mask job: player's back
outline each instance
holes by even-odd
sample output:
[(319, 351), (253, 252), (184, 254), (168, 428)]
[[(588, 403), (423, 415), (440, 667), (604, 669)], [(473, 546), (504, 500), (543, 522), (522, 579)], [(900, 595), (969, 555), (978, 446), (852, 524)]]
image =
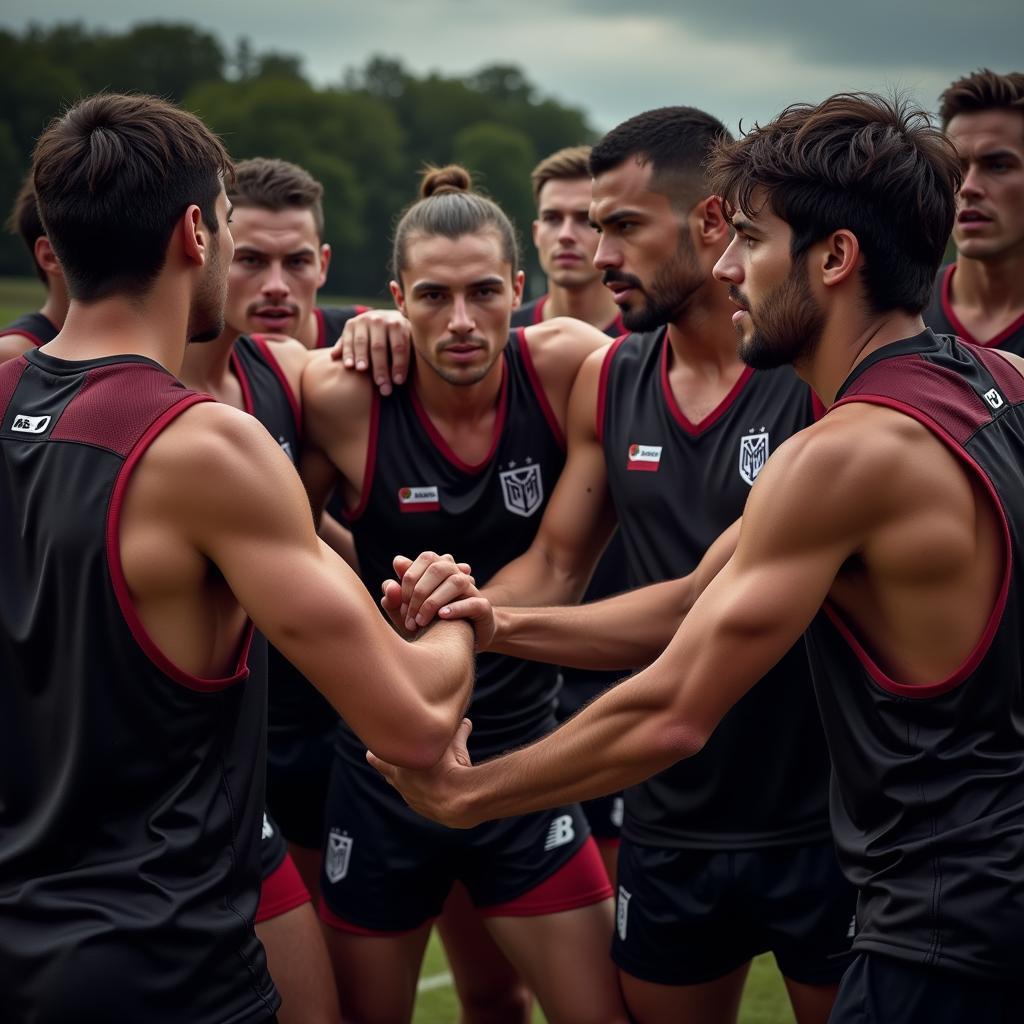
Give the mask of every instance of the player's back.
[(138, 618), (122, 571), (119, 546), (120, 510), (131, 473), (151, 442), (180, 413), (202, 399), (151, 360), (133, 356), (71, 362), (32, 352), (0, 369), (0, 798), (0, 1019), (52, 1024), (91, 1020), (225, 1022), (258, 1021), (272, 1016), (277, 1000), (252, 923), (258, 896), (258, 841), (261, 822), (265, 680), (248, 677), (248, 629), (231, 676), (203, 679), (178, 668), (153, 644)]

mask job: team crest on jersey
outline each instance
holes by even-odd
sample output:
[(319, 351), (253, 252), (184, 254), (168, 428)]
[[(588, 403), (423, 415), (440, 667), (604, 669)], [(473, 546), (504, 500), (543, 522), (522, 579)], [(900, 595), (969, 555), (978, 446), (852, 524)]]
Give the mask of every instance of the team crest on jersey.
[[(528, 459), (527, 465), (517, 468), (511, 468), (499, 474), (505, 507), (514, 514), (525, 517), (533, 515), (541, 505), (544, 496), (541, 466)], [(510, 467), (515, 467), (515, 463), (510, 463)]]
[(620, 940), (624, 942), (627, 936), (629, 903), (631, 899), (632, 894), (620, 885), (618, 889), (617, 914), (617, 929)]
[(337, 829), (332, 828), (329, 833), (325, 861), (325, 872), (329, 881), (333, 884), (338, 882), (345, 878), (348, 872), (351, 856), (353, 841), (351, 837)]
[(752, 485), (769, 458), (769, 433), (761, 427), (761, 432), (745, 434), (740, 440), (739, 463), (739, 473), (741, 477), (748, 485)]
[(403, 513), (432, 512), (440, 510), (439, 490), (438, 486), (414, 486), (400, 488), (398, 494), (400, 511)]
[(627, 454), (627, 470), (634, 471), (640, 471), (655, 472), (659, 469), (662, 452), (662, 446), (648, 445), (635, 443), (630, 445)]

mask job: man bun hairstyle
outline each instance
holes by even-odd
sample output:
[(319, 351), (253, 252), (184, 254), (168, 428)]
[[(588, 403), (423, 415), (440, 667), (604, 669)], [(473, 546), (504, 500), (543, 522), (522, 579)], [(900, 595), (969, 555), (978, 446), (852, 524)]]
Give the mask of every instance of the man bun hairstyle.
[(899, 309), (917, 315), (926, 305), (953, 225), (961, 172), (955, 149), (923, 112), (904, 101), (863, 93), (842, 93), (815, 105), (794, 104), (765, 126), (757, 125), (737, 141), (718, 143), (709, 166), (711, 189), (724, 198), (727, 210), (754, 213), (764, 204), (792, 228), (791, 254), (795, 262), (803, 258), (811, 245), (844, 228), (856, 235), (864, 257), (863, 279), (869, 304), (875, 313)]
[(82, 100), (51, 121), (36, 145), (33, 157), (33, 184), (42, 222), (63, 269), (71, 298), (90, 302), (116, 295), (137, 297), (146, 293), (163, 266), (173, 230), (190, 205), (198, 205), (207, 228), (215, 234), (219, 229), (215, 207), (224, 179), (231, 177), (232, 165), (224, 146), (197, 117), (156, 96), (100, 94)]
[(548, 181), (590, 179), (590, 164), (591, 146), (574, 146), (561, 149), (550, 155), (538, 163), (531, 174), (532, 187), (535, 201), (539, 202), (541, 190)]
[(980, 69), (953, 82), (940, 96), (940, 118), (943, 129), (947, 128), (951, 120), (958, 114), (962, 114), (1004, 109), (1024, 115), (1024, 73), (1018, 72), (999, 74), (989, 69)]
[(650, 187), (666, 195), (677, 209), (687, 210), (708, 194), (705, 165), (715, 145), (722, 139), (731, 141), (731, 136), (722, 122), (704, 111), (689, 106), (672, 106), (653, 109), (634, 116), (611, 130), (592, 149), (589, 161), (590, 176), (596, 177), (619, 166), (631, 158), (642, 165), (650, 164), (652, 168)]
[(235, 165), (235, 175), (227, 190), (229, 199), (235, 207), (264, 209), (276, 212), (288, 209), (311, 210), (318, 238), (323, 238), (324, 220), (322, 201), (323, 187), (305, 168), (284, 160), (258, 157), (241, 161)]
[(39, 237), (44, 236), (46, 232), (39, 214), (33, 185), (31, 171), (24, 179), (16, 197), (7, 221), (7, 227), (11, 234), (16, 234), (21, 237), (29, 252), (33, 268), (37, 276), (44, 284), (49, 285), (46, 273), (35, 259), (35, 242)]
[(515, 231), (508, 217), (492, 199), (472, 189), (472, 175), (460, 165), (453, 164), (442, 167), (427, 166), (422, 173), (419, 199), (409, 206), (401, 216), (395, 230), (392, 261), (392, 277), (401, 282), (401, 273), (407, 267), (406, 255), (409, 241), (416, 237), (442, 236), (454, 240), (463, 236), (489, 231), (496, 232), (501, 243), (503, 260), (509, 262), (513, 276), (519, 269), (519, 252)]

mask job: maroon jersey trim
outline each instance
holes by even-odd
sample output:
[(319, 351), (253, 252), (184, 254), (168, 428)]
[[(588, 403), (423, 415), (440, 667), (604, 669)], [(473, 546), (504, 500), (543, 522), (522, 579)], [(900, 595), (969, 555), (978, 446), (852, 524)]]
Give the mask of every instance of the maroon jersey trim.
[(38, 336), (24, 329), (12, 329), (8, 330), (0, 330), (0, 337), (19, 336), (24, 338), (37, 348), (41, 347), (45, 343)]
[[(339, 339), (335, 339), (329, 344), (326, 335), (326, 326), (324, 313), (321, 307), (315, 305), (314, 313), (317, 323), (317, 339), (315, 348), (319, 349), (328, 347), (333, 345)], [(356, 304), (352, 307), (355, 311), (354, 317), (370, 310), (371, 307)]]
[(376, 387), (371, 386), (371, 404), (368, 443), (362, 483), (359, 500), (355, 507), (346, 509), (346, 518), (350, 523), (359, 519), (365, 511), (370, 498), (374, 479), (378, 445), (379, 431), (380, 396)]
[(273, 352), (270, 344), (263, 335), (252, 335), (253, 340), (263, 355), (267, 363), (276, 376), (287, 398), (292, 411), (298, 437), (302, 437), (302, 418), (298, 399), (288, 379)]
[(708, 429), (724, 415), (742, 391), (754, 372), (752, 368), (746, 366), (737, 381), (718, 405), (703, 420), (695, 424), (688, 419), (679, 407), (671, 387), (668, 370), (668, 353), (670, 346), (667, 330), (663, 340), (661, 363), (661, 372), (662, 388), (666, 403), (674, 419), (685, 432), (695, 437)]
[(460, 471), (471, 475), (480, 473), (492, 459), (496, 451), (503, 432), (507, 413), (508, 385), (508, 370), (503, 352), (501, 356), (502, 373), (499, 402), (490, 448), (484, 458), (477, 465), (471, 465), (463, 461), (451, 448), (432, 422), (417, 393), (414, 384), (410, 389), (410, 396), (413, 407), (431, 441), (440, 453)]
[(163, 430), (186, 409), (201, 402), (214, 401), (209, 395), (191, 394), (169, 408), (152, 423), (135, 445), (119, 471), (111, 497), (106, 526), (106, 549), (108, 568), (116, 598), (126, 624), (141, 649), (158, 670), (175, 681), (194, 691), (205, 692), (220, 691), (246, 679), (249, 673), (247, 661), (254, 630), (252, 621), (248, 619), (244, 630), (235, 669), (231, 676), (220, 678), (204, 678), (184, 670), (169, 659), (148, 634), (137, 612), (124, 575), (119, 542), (120, 517), (126, 488), (134, 469), (150, 445)]
[(941, 283), (940, 298), (942, 310), (947, 319), (961, 339), (977, 346), (988, 348), (997, 348), (1004, 341), (1024, 326), (1024, 313), (989, 340), (983, 342), (976, 339), (955, 314), (952, 304), (952, 282), (956, 267), (956, 263), (951, 263), (946, 269)]
[(242, 393), (244, 411), (253, 416), (255, 407), (251, 386), (246, 372), (236, 350), (232, 348), (230, 359), (231, 368), (239, 382)]
[(981, 637), (963, 664), (944, 680), (932, 684), (910, 685), (897, 682), (880, 667), (866, 650), (836, 607), (827, 601), (823, 609), (870, 676), (882, 689), (897, 695), (914, 699), (925, 699), (938, 696), (954, 689), (967, 679), (978, 667), (990, 648), (1003, 616), (1008, 597), (1012, 566), (1011, 536), (1005, 510), (990, 479), (983, 469), (955, 439), (943, 427), (919, 410), (892, 398), (859, 394), (843, 398), (830, 408), (860, 402), (887, 407), (911, 417), (928, 429), (977, 475), (998, 512), (1002, 527), (1005, 558), (1004, 572), (998, 596)]
[(534, 310), (533, 324), (536, 325), (542, 323), (544, 318), (543, 311), (548, 299), (548, 294), (540, 296), (535, 305)]
[(526, 334), (526, 328), (521, 327), (516, 329), (521, 353), (523, 358), (523, 364), (541, 410), (559, 446), (564, 451), (566, 447), (565, 435), (551, 405), (533, 361)]
[(630, 335), (619, 336), (608, 348), (600, 370), (595, 427), (597, 440), (600, 444), (604, 444), (604, 432), (606, 413), (608, 385), (612, 362), (617, 351)]

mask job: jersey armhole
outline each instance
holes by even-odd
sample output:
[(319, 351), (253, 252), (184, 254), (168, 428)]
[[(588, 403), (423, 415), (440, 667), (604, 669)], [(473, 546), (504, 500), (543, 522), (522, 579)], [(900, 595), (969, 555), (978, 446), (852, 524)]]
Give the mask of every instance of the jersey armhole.
[(629, 335), (625, 334), (618, 337), (608, 349), (602, 362), (599, 378), (598, 394), (596, 406), (596, 412), (595, 431), (598, 442), (603, 445), (604, 441), (604, 432), (606, 412), (608, 384), (612, 360), (620, 347)]
[(253, 339), (271, 369), (277, 377), (290, 405), (298, 437), (302, 438), (302, 419), (298, 399), (293, 388), (276, 357), (273, 353), (270, 345), (262, 335), (252, 335)]
[(518, 327), (516, 332), (525, 371), (533, 389), (539, 405), (551, 431), (560, 447), (564, 451), (566, 447), (565, 434), (553, 410), (533, 361), (526, 335), (526, 327)]
[(208, 395), (191, 394), (164, 411), (146, 430), (134, 446), (117, 474), (107, 513), (106, 530), (106, 557), (114, 593), (125, 622), (139, 647), (159, 671), (189, 689), (200, 692), (218, 692), (246, 679), (249, 675), (248, 658), (254, 631), (253, 622), (248, 618), (242, 633), (239, 652), (233, 673), (223, 678), (204, 678), (186, 671), (170, 660), (147, 632), (136, 609), (125, 578), (121, 558), (119, 532), (121, 511), (128, 483), (135, 468), (151, 444), (168, 425), (187, 409), (199, 403), (215, 400)]
[(379, 434), (380, 396), (377, 387), (371, 387), (371, 404), (367, 450), (359, 501), (355, 507), (345, 509), (346, 520), (350, 524), (356, 521), (363, 515), (369, 502), (375, 475)]
[(40, 348), (45, 342), (33, 333), (25, 329), (14, 329), (0, 330), (0, 337), (10, 337), (17, 336), (23, 338), (36, 348)]

